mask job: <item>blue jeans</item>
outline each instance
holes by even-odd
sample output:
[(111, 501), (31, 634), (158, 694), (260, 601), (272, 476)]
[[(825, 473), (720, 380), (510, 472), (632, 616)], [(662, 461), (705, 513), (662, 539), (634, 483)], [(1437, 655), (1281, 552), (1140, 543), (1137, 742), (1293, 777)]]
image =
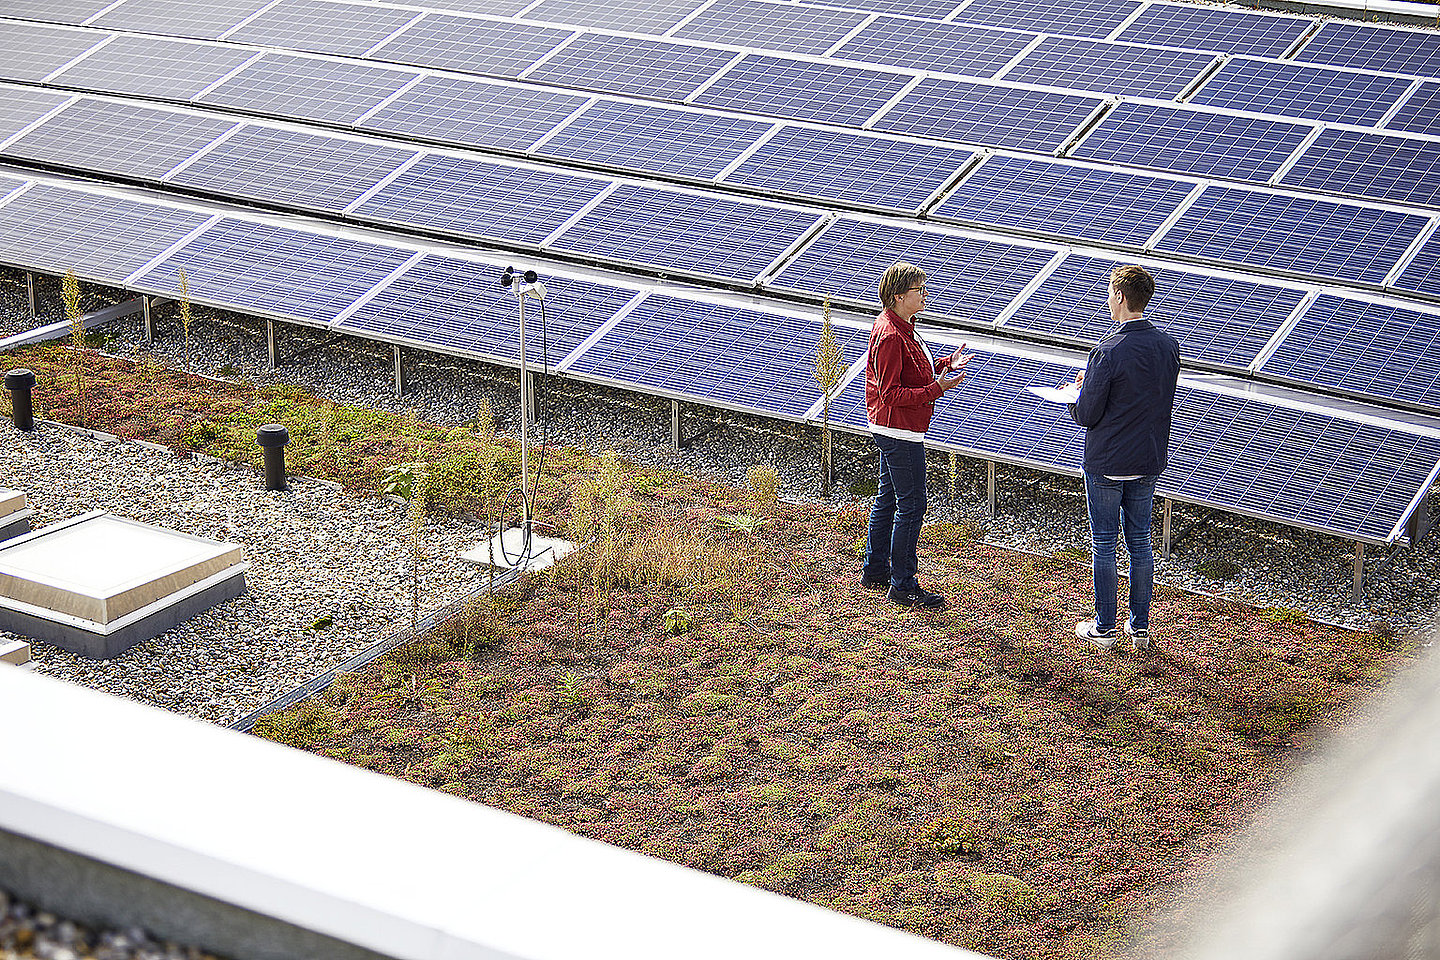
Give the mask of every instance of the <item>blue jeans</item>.
[(880, 452), (880, 464), (878, 489), (870, 518), (864, 567), (865, 576), (872, 580), (889, 579), (893, 587), (903, 590), (917, 589), (917, 549), (922, 520), (926, 510), (926, 459), (923, 442), (901, 440), (876, 434), (872, 436)]
[(1084, 476), (1092, 544), (1092, 559), (1097, 630), (1106, 631), (1116, 628), (1118, 601), (1117, 544), (1122, 525), (1130, 561), (1129, 625), (1132, 630), (1148, 629), (1153, 587), (1154, 562), (1151, 538), (1154, 491), (1158, 477), (1153, 475), (1133, 480), (1118, 481), (1086, 472)]

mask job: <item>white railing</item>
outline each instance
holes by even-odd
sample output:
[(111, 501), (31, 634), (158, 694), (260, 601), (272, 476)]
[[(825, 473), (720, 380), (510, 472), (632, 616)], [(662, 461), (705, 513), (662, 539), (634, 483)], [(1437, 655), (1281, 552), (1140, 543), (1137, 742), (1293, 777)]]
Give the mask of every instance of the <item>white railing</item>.
[[(54, 859), (75, 854), (242, 910), (393, 958), (595, 960), (863, 958), (961, 960), (979, 955), (564, 832), (556, 828), (219, 727), (27, 672), (0, 666), (0, 833), (56, 847)], [(87, 901), (106, 900), (116, 923), (143, 919), (146, 883), (98, 893), (89, 882)], [(207, 929), (194, 929), (190, 941), (213, 949), (245, 949)], [(26, 892), (22, 866), (0, 864), (0, 879)]]

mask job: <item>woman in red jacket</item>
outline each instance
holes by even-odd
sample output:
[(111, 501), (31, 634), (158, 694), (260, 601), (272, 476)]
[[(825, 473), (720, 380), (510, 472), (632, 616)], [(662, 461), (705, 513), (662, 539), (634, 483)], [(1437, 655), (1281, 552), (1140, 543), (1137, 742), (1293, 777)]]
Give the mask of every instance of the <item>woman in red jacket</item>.
[(869, 428), (880, 452), (879, 486), (870, 519), (862, 584), (871, 589), (888, 589), (888, 600), (904, 606), (937, 609), (945, 606), (945, 597), (922, 589), (916, 579), (918, 538), (926, 506), (926, 462), (924, 441), (937, 398), (963, 381), (970, 355), (963, 355), (964, 345), (952, 355), (935, 360), (915, 332), (914, 318), (926, 305), (926, 274), (917, 266), (896, 262), (880, 278), (879, 295), (884, 308), (871, 329), (867, 367), (866, 399)]

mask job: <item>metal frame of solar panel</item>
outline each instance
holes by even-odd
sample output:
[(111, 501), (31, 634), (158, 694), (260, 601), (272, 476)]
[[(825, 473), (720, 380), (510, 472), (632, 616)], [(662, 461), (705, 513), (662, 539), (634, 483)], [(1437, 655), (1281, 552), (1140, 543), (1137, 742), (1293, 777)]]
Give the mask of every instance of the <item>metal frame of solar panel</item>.
[(38, 81), (68, 65), (107, 39), (103, 34), (83, 28), (0, 19), (0, 79), (24, 81)]
[(289, 117), (317, 124), (351, 126), (360, 118), (369, 115), (423, 75), (417, 70), (283, 52), (267, 52), (191, 98), (193, 104), (269, 116)]
[(874, 130), (923, 136), (982, 146), (1059, 154), (1106, 108), (1107, 98), (1095, 94), (1073, 93), (1000, 81), (977, 81), (926, 77), (901, 97), (888, 103), (883, 111), (866, 126)]
[(1363, 126), (1375, 125), (1383, 119), (1418, 82), (1412, 77), (1337, 67), (1245, 57), (1231, 57), (1186, 100), (1193, 104), (1282, 117)]
[(1413, 256), (1398, 269), (1392, 277), (1387, 278), (1387, 285), (1396, 290), (1420, 296), (1440, 300), (1440, 230), (1433, 222), (1430, 230), (1417, 241)]
[(715, 0), (666, 33), (667, 37), (776, 52), (822, 55), (868, 21), (871, 14), (861, 12), (764, 0)]
[(799, 57), (764, 53), (747, 53), (688, 98), (687, 102), (746, 113), (856, 127), (861, 126), (892, 103), (895, 97), (917, 80), (917, 73), (885, 68), (859, 67)]
[(1032, 0), (1022, 5), (1006, 0), (969, 0), (947, 18), (948, 22), (987, 23), (1086, 38), (1104, 38), (1143, 8), (1143, 0)]
[(696, 43), (645, 37), (630, 37), (589, 32), (562, 45), (520, 74), (524, 79), (564, 87), (678, 102), (687, 101), (705, 82), (742, 57), (741, 51)]
[(360, 56), (421, 17), (422, 11), (395, 7), (363, 6), (341, 0), (280, 0), (226, 33), (224, 40), (237, 43), (250, 43), (285, 49), (353, 56)]
[(90, 26), (115, 27), (121, 30), (205, 39), (217, 39), (270, 4), (273, 0), (123, 0), (89, 21)]
[(1440, 138), (1345, 127), (1326, 127), (1281, 171), (1275, 181), (1282, 186), (1311, 191), (1440, 208)]
[(608, 0), (535, 0), (516, 15), (521, 19), (591, 28), (651, 34), (662, 34), (687, 17), (706, 2), (706, 0), (659, 0), (655, 2), (638, 2), (628, 6)]
[(1039, 34), (989, 25), (940, 23), (881, 15), (844, 42), (831, 47), (827, 57), (871, 65), (882, 65), (984, 79), (990, 78), (1038, 39)]
[(1379, 125), (1383, 129), (1440, 137), (1440, 81), (1421, 81), (1411, 91)]
[(260, 50), (220, 45), (211, 41), (138, 35), (112, 34), (106, 43), (46, 78), (46, 84), (102, 93), (112, 93), (185, 102), (244, 64), (261, 56)]
[(1221, 62), (1218, 54), (1163, 46), (1061, 36), (1048, 36), (995, 75), (995, 79), (1071, 90), (1167, 100), (1180, 99)]
[(1348, 20), (1333, 20), (1323, 24), (1294, 55), (1296, 61), (1356, 67), (1440, 79), (1440, 34), (1397, 26), (1361, 23)]
[(1110, 35), (1109, 39), (1164, 44), (1203, 50), (1215, 50), (1237, 56), (1243, 55), (1281, 58), (1293, 50), (1318, 22), (1315, 18), (1251, 9), (1217, 8), (1188, 3), (1152, 2)]
[(560, 28), (521, 23), (496, 17), (463, 14), (428, 13), (364, 53), (365, 58), (488, 76), (516, 77), (578, 32), (573, 28)]

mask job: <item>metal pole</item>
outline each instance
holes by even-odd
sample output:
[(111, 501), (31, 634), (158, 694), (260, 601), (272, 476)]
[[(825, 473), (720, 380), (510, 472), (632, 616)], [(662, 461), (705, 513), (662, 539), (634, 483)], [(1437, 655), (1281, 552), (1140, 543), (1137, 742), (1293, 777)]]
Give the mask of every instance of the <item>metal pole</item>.
[(30, 314), (32, 318), (38, 316), (36, 297), (34, 285), (34, 277), (33, 273), (26, 271), (26, 281), (27, 295)]
[(996, 512), (996, 465), (995, 461), (987, 461), (987, 506), (989, 515), (994, 516)]
[(517, 290), (519, 302), (519, 345), (522, 469), (521, 481), (522, 493), (522, 521), (528, 526), (530, 519), (528, 471), (528, 439), (529, 383), (526, 355), (525, 328), (525, 291), (517, 279)]
[(681, 448), (681, 424), (680, 407), (679, 400), (671, 400), (671, 437), (673, 449), (678, 452)]
[(394, 383), (394, 391), (397, 398), (403, 397), (407, 391), (407, 385), (400, 347), (396, 344), (393, 349)]
[(1354, 594), (1354, 600), (1357, 604), (1362, 600), (1363, 590), (1363, 567), (1365, 546), (1363, 542), (1357, 541), (1355, 545), (1354, 574), (1353, 588)]
[(153, 343), (155, 338), (155, 326), (152, 311), (152, 298), (148, 295), (143, 298), (142, 305), (143, 331), (144, 339), (147, 344)]
[(257, 442), (262, 447), (264, 468), (265, 486), (266, 491), (283, 491), (287, 489), (284, 448), (290, 439), (287, 428), (279, 424), (266, 424), (257, 430)]
[(1168, 561), (1171, 555), (1171, 526), (1172, 500), (1166, 497), (1162, 502), (1162, 557)]
[(36, 383), (36, 375), (26, 368), (16, 368), (6, 372), (4, 376), (4, 387), (11, 393), (12, 415), (13, 423), (17, 429), (28, 432), (34, 430), (32, 390)]
[(278, 368), (278, 354), (276, 332), (274, 319), (266, 318), (266, 333), (267, 355), (269, 368), (272, 372)]

